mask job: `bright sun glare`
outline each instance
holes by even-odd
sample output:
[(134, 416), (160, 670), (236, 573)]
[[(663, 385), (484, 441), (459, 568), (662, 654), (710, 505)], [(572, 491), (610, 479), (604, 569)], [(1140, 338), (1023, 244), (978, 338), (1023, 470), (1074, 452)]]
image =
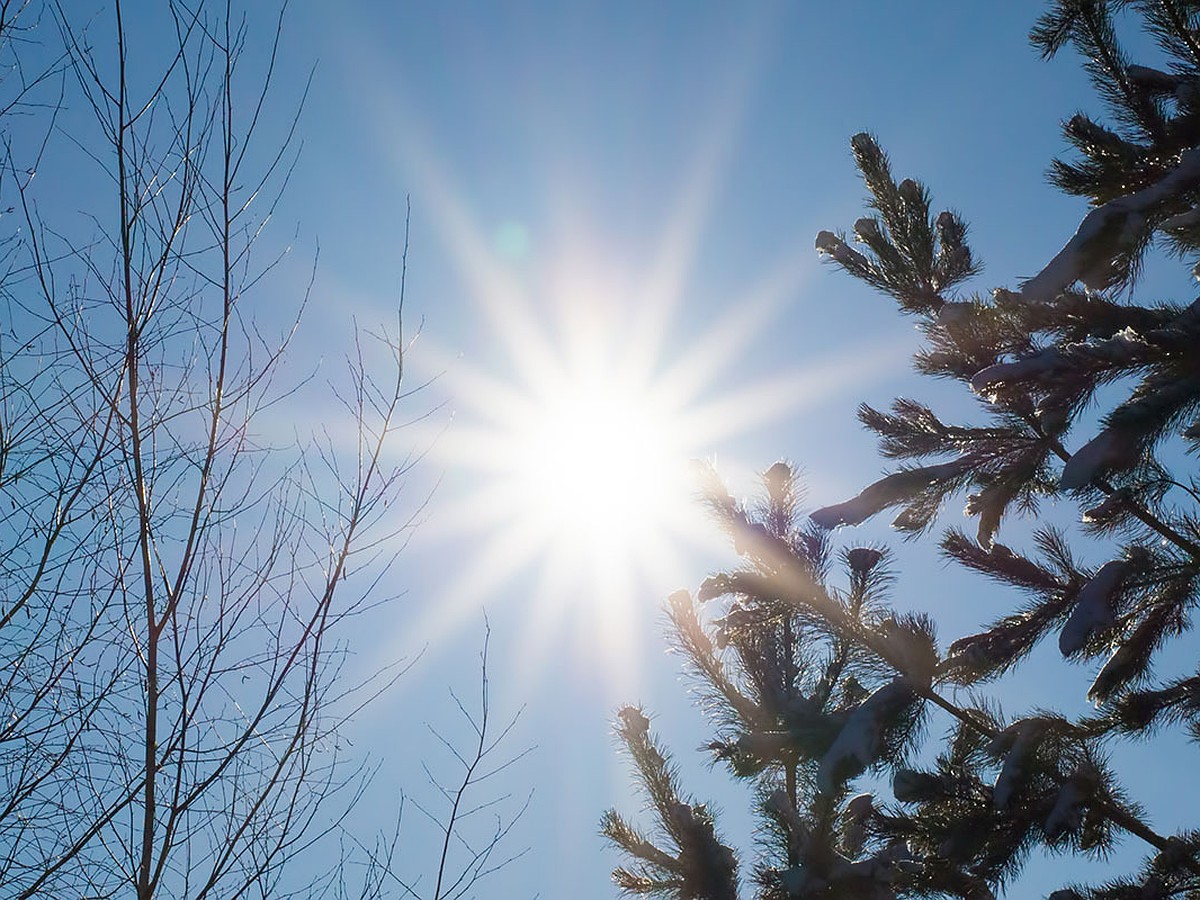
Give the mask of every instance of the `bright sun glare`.
[(503, 593), (500, 586), (523, 578), (524, 662), (532, 672), (567, 620), (608, 663), (612, 677), (633, 679), (636, 673), (638, 623), (670, 592), (696, 578), (698, 549), (709, 559), (724, 546), (696, 501), (691, 460), (708, 457), (719, 442), (813, 400), (830, 380), (829, 364), (817, 363), (804, 373), (788, 372), (732, 390), (714, 391), (713, 385), (761, 329), (797, 275), (790, 270), (764, 282), (673, 358), (667, 349), (672, 302), (648, 302), (626, 285), (604, 285), (595, 265), (576, 259), (556, 278), (545, 278), (553, 292), (503, 291), (503, 273), (493, 272), (483, 306), (501, 358), (485, 366), (460, 358), (442, 358), (446, 383), (455, 404), (455, 421), (434, 449), (452, 482), (438, 500), (442, 524), (467, 551), (433, 620), (419, 627), (431, 640)]
[(679, 426), (648, 408), (644, 391), (640, 394), (630, 385), (613, 384), (598, 378), (558, 385), (531, 408), (528, 422), (514, 423), (511, 465), (516, 488), (528, 501), (530, 513), (543, 519), (547, 533), (557, 533), (570, 540), (591, 543), (613, 552), (612, 544), (637, 539), (639, 520), (657, 528), (670, 513), (669, 505), (677, 500), (678, 470), (674, 431)]
[(677, 566), (679, 540), (688, 541), (701, 532), (685, 473), (689, 455), (695, 453), (698, 421), (689, 414), (680, 386), (647, 370), (632, 357), (615, 353), (606, 328), (568, 318), (557, 337), (550, 331), (526, 333), (513, 362), (519, 377), (509, 380), (460, 367), (451, 375), (461, 412), (441, 450), (448, 462), (476, 473), (453, 522), (482, 530), (484, 549), (465, 575), (464, 593), (480, 593), (530, 564), (542, 570), (542, 590), (621, 605), (616, 596), (634, 592), (641, 577), (662, 575)]
[(420, 170), (443, 243), (451, 252), (476, 314), (469, 326), (486, 336), (466, 358), (424, 344), (423, 363), (439, 374), (456, 416), (448, 431), (434, 442), (434, 453), (447, 478), (438, 497), (438, 519), (425, 527), (452, 535), (454, 559), (443, 595), (415, 631), (433, 641), (477, 615), (480, 606), (512, 596), (511, 583), (520, 583), (523, 657), (533, 670), (569, 619), (608, 662), (603, 669), (634, 678), (636, 620), (672, 590), (691, 583), (701, 569), (693, 554), (724, 547), (699, 509), (689, 474), (691, 458), (709, 458), (724, 440), (785, 416), (890, 364), (899, 347), (858, 348), (731, 388), (717, 389), (746, 359), (748, 349), (815, 266), (810, 254), (790, 254), (722, 306), (722, 313), (685, 339), (681, 314), (708, 209), (727, 149), (736, 134), (738, 101), (728, 97), (710, 139), (702, 142), (652, 253), (622, 271), (632, 254), (591, 241), (584, 217), (565, 207), (548, 243), (514, 220), (484, 229), (431, 149), (410, 125), (397, 137)]

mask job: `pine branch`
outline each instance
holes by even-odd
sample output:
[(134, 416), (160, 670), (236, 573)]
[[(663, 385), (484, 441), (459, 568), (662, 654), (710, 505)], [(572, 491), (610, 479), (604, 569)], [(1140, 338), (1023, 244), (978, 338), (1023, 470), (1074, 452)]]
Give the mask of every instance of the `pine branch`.
[[(1137, 503), (1126, 493), (1121, 492), (1105, 479), (1099, 479), (1090, 484), (1108, 498), (1119, 498), (1127, 507), (1130, 513), (1144, 525), (1188, 554), (1196, 561), (1200, 563), (1200, 544), (1188, 539), (1145, 507)], [(1050, 445), (1053, 451), (1064, 463), (1069, 461), (1072, 456), (1057, 439), (1051, 439)]]

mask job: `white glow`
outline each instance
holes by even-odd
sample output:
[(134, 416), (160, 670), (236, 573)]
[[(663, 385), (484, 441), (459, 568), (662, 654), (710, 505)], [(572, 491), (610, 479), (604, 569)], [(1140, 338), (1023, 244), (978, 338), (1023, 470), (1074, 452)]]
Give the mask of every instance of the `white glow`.
[(676, 498), (678, 461), (670, 459), (676, 441), (670, 432), (679, 426), (648, 408), (646, 397), (622, 386), (598, 383), (564, 385), (532, 410), (531, 420), (514, 438), (513, 474), (532, 511), (553, 532), (569, 535), (569, 539), (620, 543), (623, 535), (635, 536), (641, 529), (637, 523), (656, 523), (670, 512), (667, 508)]

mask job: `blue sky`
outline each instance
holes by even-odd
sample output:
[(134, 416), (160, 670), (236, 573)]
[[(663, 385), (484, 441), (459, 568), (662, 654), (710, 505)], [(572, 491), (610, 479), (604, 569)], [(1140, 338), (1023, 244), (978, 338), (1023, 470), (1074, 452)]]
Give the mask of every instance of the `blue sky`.
[[(1043, 174), (1059, 143), (1058, 122), (1078, 110), (1099, 110), (1073, 57), (1041, 63), (1025, 40), (1040, 3), (819, 4), (343, 2), (337, 8), (301, 0), (289, 11), (279, 100), (294, 100), (312, 59), (319, 61), (302, 120), (303, 151), (270, 239), (295, 239), (298, 257), (321, 250), (313, 303), (300, 337), (303, 357), (336, 357), (351, 314), (366, 326), (391, 314), (399, 280), (406, 197), (413, 205), (406, 314), (422, 331), (409, 359), (413, 378), (434, 380), (410, 400), (413, 445), (429, 449), (409, 488), (413, 504), (431, 498), (394, 575), (405, 596), (356, 638), (356, 664), (364, 670), (395, 657), (424, 654), (397, 687), (356, 720), (352, 736), (381, 766), (362, 817), (388, 817), (397, 791), (429, 798), (418, 761), (446, 762), (425, 721), (455, 734), (447, 686), (471, 694), (485, 605), (493, 632), (491, 671), (497, 717), (526, 706), (509, 746), (537, 748), (496, 782), (501, 793), (537, 791), (509, 846), (530, 851), (482, 887), (481, 895), (612, 898), (607, 872), (619, 861), (595, 833), (605, 807), (638, 808), (610, 735), (610, 718), (621, 701), (643, 701), (677, 755), (693, 790), (729, 812), (726, 833), (749, 851), (744, 795), (692, 753), (705, 732), (661, 640), (660, 603), (670, 589), (694, 586), (728, 556), (701, 533), (678, 543), (672, 565), (631, 570), (601, 592), (603, 558), (565, 554), (550, 541), (525, 547), (507, 572), (484, 567), (507, 524), (472, 501), (495, 487), (495, 472), (464, 457), (497, 451), (489, 390), (521, 395), (544, 355), (568, 368), (580, 345), (604, 363), (634, 358), (645, 387), (674, 376), (681, 409), (705, 409), (711, 425), (679, 440), (680, 455), (715, 458), (740, 492), (752, 489), (753, 473), (786, 456), (807, 470), (813, 505), (844, 499), (882, 470), (871, 441), (853, 419), (859, 401), (883, 404), (901, 393), (965, 408), (944, 385), (918, 382), (907, 370), (916, 332), (886, 301), (817, 262), (811, 242), (822, 228), (850, 228), (863, 199), (847, 146), (850, 134), (871, 129), (890, 152), (896, 173), (925, 180), (939, 205), (963, 213), (987, 269), (972, 287), (983, 290), (1034, 274), (1074, 230), (1083, 207), (1046, 186)], [(947, 643), (1003, 611), (1010, 598), (937, 563), (932, 540), (901, 548), (896, 604), (927, 609), (938, 618)], [(410, 875), (429, 870), (429, 829), (410, 807), (398, 867)], [(1183, 271), (1162, 276), (1163, 289), (1186, 289)], [(1003, 697), (1014, 710), (1026, 705), (1020, 684)], [(845, 538), (867, 542), (887, 535), (876, 527)], [(301, 265), (282, 272), (283, 287), (306, 276)], [(1044, 866), (1034, 889), (1057, 884)], [(1172, 811), (1147, 803), (1164, 825)]]

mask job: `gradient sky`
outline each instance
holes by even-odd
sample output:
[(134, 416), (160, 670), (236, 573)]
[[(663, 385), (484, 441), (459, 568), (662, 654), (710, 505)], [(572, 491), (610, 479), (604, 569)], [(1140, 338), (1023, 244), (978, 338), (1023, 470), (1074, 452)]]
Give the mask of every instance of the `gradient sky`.
[[(1041, 3), (875, 2), (726, 4), (683, 2), (394, 3), (389, 0), (347, 0), (335, 6), (297, 0), (288, 15), (280, 94), (283, 111), (316, 58), (316, 75), (302, 118), (303, 153), (275, 223), (304, 255), (320, 247), (319, 270), (301, 353), (334, 358), (350, 312), (366, 325), (390, 316), (399, 278), (406, 198), (413, 204), (406, 314), (423, 331), (409, 358), (414, 379), (436, 378), (410, 400), (415, 444), (430, 448), (409, 490), (413, 505), (433, 494), (394, 577), (405, 596), (357, 640), (354, 665), (364, 671), (396, 657), (425, 653), (397, 687), (355, 720), (353, 740), (382, 767), (359, 815), (385, 821), (400, 789), (424, 803), (432, 796), (417, 762), (448, 763), (424, 722), (457, 734), (447, 688), (472, 696), (485, 605), (492, 627), (493, 714), (501, 719), (526, 706), (509, 746), (537, 748), (496, 782), (499, 793), (537, 791), (509, 846), (529, 852), (482, 886), (479, 895), (590, 899), (616, 896), (607, 873), (619, 861), (595, 833), (604, 808), (638, 809), (611, 737), (611, 715), (622, 701), (644, 701), (682, 765), (690, 790), (726, 810), (725, 833), (749, 851), (745, 795), (694, 753), (705, 731), (661, 639), (660, 602), (675, 587), (694, 587), (728, 556), (702, 537), (680, 546), (672, 565), (624, 574), (619, 607), (596, 599), (598, 573), (588, 566), (548, 565), (535, 548), (479, 583), (466, 576), (506, 551), (471, 500), (487, 489), (487, 472), (461, 458), (494, 388), (520, 390), (534, 357), (577, 345), (580, 331), (598, 335), (596, 355), (634, 353), (648, 377), (680, 378), (689, 409), (706, 409), (712, 426), (688, 438), (680, 453), (714, 459), (742, 493), (776, 458), (787, 457), (806, 469), (813, 505), (845, 499), (882, 470), (872, 442), (853, 419), (859, 401), (880, 405), (902, 393), (965, 410), (958, 392), (912, 378), (907, 365), (917, 335), (888, 302), (817, 261), (812, 240), (820, 228), (849, 228), (863, 207), (848, 137), (869, 128), (890, 152), (896, 174), (924, 179), (937, 204), (963, 213), (986, 269), (973, 286), (981, 291), (1034, 274), (1073, 231), (1084, 209), (1045, 185), (1044, 171), (1059, 142), (1058, 123), (1078, 110), (1100, 110), (1071, 54), (1043, 64), (1025, 41)], [(940, 621), (943, 643), (977, 629), (1012, 602), (1001, 590), (941, 568), (931, 539), (901, 548), (896, 605), (927, 609)], [(430, 869), (430, 830), (410, 804), (398, 864), (409, 877)], [(1037, 672), (1002, 692), (1009, 711), (1023, 709), (1046, 671), (1071, 690), (1088, 681), (1053, 658), (1039, 659)], [(1147, 803), (1157, 824), (1173, 825), (1169, 782), (1147, 775)], [(1053, 888), (1071, 876), (1042, 866), (1030, 891)], [(887, 535), (876, 526), (844, 539), (864, 543)], [(1183, 271), (1161, 282), (1175, 291), (1188, 289)], [(485, 456), (495, 448), (481, 438), (468, 446)]]

